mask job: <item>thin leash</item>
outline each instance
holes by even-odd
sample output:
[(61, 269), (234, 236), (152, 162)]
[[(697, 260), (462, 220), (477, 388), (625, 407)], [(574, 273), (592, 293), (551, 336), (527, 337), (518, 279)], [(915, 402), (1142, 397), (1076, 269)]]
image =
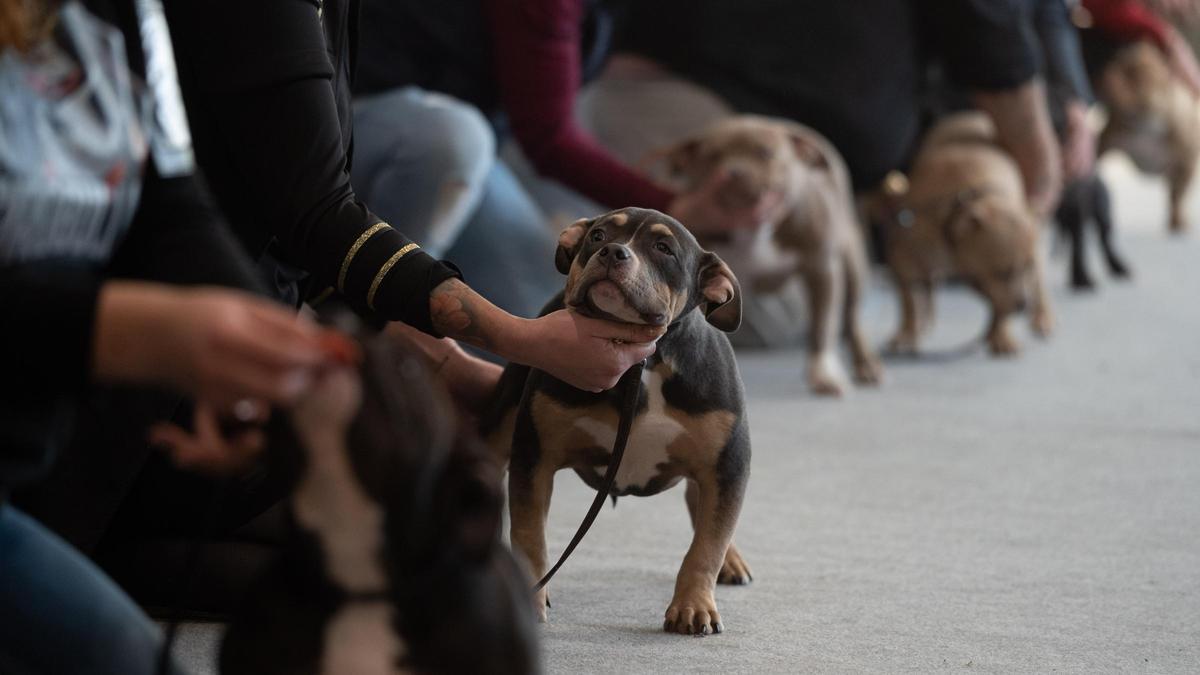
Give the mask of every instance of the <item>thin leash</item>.
[(531, 590), (536, 593), (541, 590), (559, 570), (585, 536), (603, 507), (615, 484), (616, 478), (626, 447), (640, 397), (641, 378), (646, 364), (645, 360), (634, 365), (623, 375), (618, 384), (621, 389), (621, 404), (618, 428), (606, 474), (587, 513), (570, 542), (554, 565)]

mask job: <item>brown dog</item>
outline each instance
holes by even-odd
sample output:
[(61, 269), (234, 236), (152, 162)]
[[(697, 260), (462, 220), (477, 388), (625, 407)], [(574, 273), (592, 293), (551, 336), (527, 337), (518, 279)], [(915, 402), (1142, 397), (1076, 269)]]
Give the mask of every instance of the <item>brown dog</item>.
[(1099, 150), (1101, 154), (1113, 148), (1126, 153), (1141, 172), (1166, 176), (1169, 189), (1169, 230), (1178, 234), (1187, 228), (1183, 200), (1194, 176), (1197, 159), (1200, 155), (1200, 109), (1195, 98), (1173, 75), (1160, 51), (1149, 43), (1138, 43), (1121, 49), (1104, 69), (1097, 85), (1097, 92), (1108, 110), (1108, 121), (1100, 137)]
[(981, 113), (962, 113), (945, 117), (928, 133), (915, 160), (908, 181), (895, 174), (885, 188), (898, 202), (896, 216), (887, 222), (887, 255), (897, 286), (901, 307), (901, 326), (889, 345), (894, 352), (917, 352), (920, 335), (932, 320), (932, 289), (935, 281), (956, 274), (973, 287), (991, 305), (992, 315), (986, 338), (993, 355), (1015, 354), (1019, 346), (1007, 327), (1007, 318), (1032, 302), (1032, 325), (1037, 335), (1048, 335), (1054, 323), (1043, 280), (1038, 244), (1038, 224), (1027, 206), (1021, 177), (1014, 161), (994, 143), (995, 131), (990, 119)]
[(710, 239), (700, 242), (726, 259), (737, 275), (753, 290), (768, 293), (798, 274), (806, 286), (810, 314), (808, 379), (812, 389), (819, 394), (841, 395), (845, 388), (845, 376), (835, 352), (839, 330), (849, 344), (854, 364), (854, 379), (861, 384), (877, 384), (882, 378), (882, 364), (868, 344), (859, 323), (858, 308), (869, 271), (862, 235), (853, 204), (848, 170), (834, 146), (812, 129), (788, 121), (752, 116), (737, 116), (716, 123), (698, 136), (682, 142), (664, 155), (682, 189), (695, 189), (721, 170), (731, 177), (721, 197), (731, 206), (746, 207), (757, 203), (768, 191), (782, 194), (786, 207), (778, 218), (752, 233), (734, 233), (723, 241)]

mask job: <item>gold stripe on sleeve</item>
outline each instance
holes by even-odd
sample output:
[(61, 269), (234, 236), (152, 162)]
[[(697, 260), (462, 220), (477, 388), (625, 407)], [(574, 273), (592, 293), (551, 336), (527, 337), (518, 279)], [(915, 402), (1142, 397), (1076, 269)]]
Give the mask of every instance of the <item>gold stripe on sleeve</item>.
[(397, 251), (382, 265), (371, 284), (367, 294), (367, 305), (371, 310), (375, 310), (374, 303), (374, 299), (380, 285), (393, 266), (402, 258), (413, 250), (419, 248), (416, 243), (409, 243)]
[(381, 221), (364, 231), (353, 244), (348, 251), (344, 259), (339, 272), (337, 282), (337, 288), (339, 292), (345, 293), (344, 285), (346, 277), (352, 262), (357, 253), (370, 238), (379, 232), (390, 227), (387, 223)]

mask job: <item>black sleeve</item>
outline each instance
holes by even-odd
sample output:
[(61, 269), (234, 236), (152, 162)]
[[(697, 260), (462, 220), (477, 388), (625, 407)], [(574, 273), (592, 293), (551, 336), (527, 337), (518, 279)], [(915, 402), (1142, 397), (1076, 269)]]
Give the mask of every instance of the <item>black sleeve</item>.
[(333, 82), (334, 74), (321, 21), (346, 21), (328, 10), (320, 18), (316, 3), (299, 0), (257, 0), (239, 5), (235, 16), (214, 9), (208, 0), (168, 0), (167, 7), (197, 146), (208, 145), (208, 153), (201, 153), (202, 167), (210, 174), (223, 205), (231, 202), (224, 194), (235, 190), (247, 212), (230, 215), (239, 230), (248, 218), (275, 238), (282, 258), (312, 275), (317, 288), (334, 287), (353, 308), (379, 319), (400, 320), (434, 334), (429, 314), (428, 295), (440, 283), (459, 274), (455, 269), (430, 257), (397, 230), (384, 223), (357, 200), (349, 180), (348, 149)]
[(972, 89), (992, 90), (1013, 88), (1030, 80), (1037, 72), (1037, 43), (1021, 0), (915, 0), (923, 38), (944, 65), (950, 78), (955, 84)]
[(266, 295), (266, 291), (248, 256), (235, 238), (198, 177), (194, 175), (166, 178), (159, 176), (152, 162), (148, 162), (148, 171), (139, 205), (127, 235), (115, 253), (108, 271), (109, 277), (141, 279), (176, 284), (196, 285), (203, 284), (224, 286)]

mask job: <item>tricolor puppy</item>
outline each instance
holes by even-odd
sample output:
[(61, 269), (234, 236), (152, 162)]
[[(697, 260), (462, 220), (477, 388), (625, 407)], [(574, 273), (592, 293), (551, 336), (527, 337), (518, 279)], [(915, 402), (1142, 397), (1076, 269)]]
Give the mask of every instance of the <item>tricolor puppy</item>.
[(1187, 227), (1183, 200), (1192, 182), (1200, 152), (1200, 103), (1172, 73), (1160, 51), (1150, 43), (1138, 43), (1121, 49), (1104, 68), (1095, 87), (1108, 112), (1108, 121), (1100, 136), (1098, 149), (1101, 154), (1111, 149), (1124, 151), (1142, 172), (1166, 176), (1169, 189), (1169, 231), (1181, 234)]
[(951, 276), (961, 278), (982, 296), (991, 307), (991, 319), (986, 338), (993, 354), (1002, 355), (1015, 353), (1019, 348), (1008, 327), (1008, 317), (1030, 305), (1033, 330), (1045, 337), (1054, 323), (1042, 277), (1037, 222), (1027, 205), (1020, 173), (1014, 160), (995, 143), (995, 131), (989, 117), (973, 112), (947, 116), (932, 128), (921, 145), (907, 181), (895, 174), (886, 189), (897, 202), (895, 216), (887, 225), (887, 256), (895, 279), (901, 306), (901, 324), (889, 347), (896, 352), (917, 352), (921, 334), (932, 322), (934, 283)]
[(846, 386), (844, 372), (836, 355), (839, 334), (846, 340), (853, 359), (855, 381), (861, 384), (879, 384), (883, 366), (868, 343), (859, 323), (859, 307), (869, 273), (862, 233), (853, 203), (848, 170), (835, 147), (812, 129), (789, 121), (745, 115), (720, 121), (695, 138), (683, 142), (665, 155), (674, 175), (684, 189), (695, 189), (720, 171), (731, 177), (720, 197), (732, 207), (747, 207), (757, 203), (770, 191), (782, 195), (785, 203), (777, 218), (751, 233), (731, 233), (726, 239), (701, 242), (722, 255), (752, 292), (766, 294), (798, 275), (806, 287), (810, 317), (808, 379), (815, 393), (840, 395)]
[[(561, 234), (555, 264), (567, 277), (565, 290), (543, 312), (569, 307), (585, 315), (628, 322), (668, 326), (643, 374), (639, 406), (612, 496), (657, 494), (684, 480), (695, 535), (680, 570), (663, 626), (668, 631), (689, 634), (720, 632), (723, 625), (714, 600), (714, 583), (746, 584), (751, 573), (731, 541), (747, 484), (751, 451), (742, 384), (726, 333), (736, 329), (740, 321), (740, 290), (734, 275), (715, 254), (705, 251), (681, 224), (657, 211), (629, 208), (574, 223)], [(484, 433), (502, 455), (510, 456), (509, 489), (512, 546), (529, 560), (535, 580), (548, 570), (545, 527), (555, 472), (571, 468), (589, 485), (600, 488), (616, 434), (621, 395), (616, 391), (593, 393), (578, 390), (542, 372), (511, 364), (500, 379), (497, 410), (484, 423)], [(544, 589), (533, 598), (536, 611), (544, 621), (549, 599)], [(531, 391), (526, 408), (520, 405), (527, 385)]]
[(221, 671), (227, 675), (314, 674), (380, 675), (412, 672), (525, 674), (539, 669), (533, 621), (524, 575), (500, 540), (501, 476), (485, 447), (458, 429), (450, 404), (419, 364), (379, 338), (366, 345), (362, 374), (350, 367), (333, 370), (287, 415), (278, 415), (269, 432), (269, 468), (291, 487), (286, 507), (290, 525), (284, 549), (232, 619), (220, 655)]

